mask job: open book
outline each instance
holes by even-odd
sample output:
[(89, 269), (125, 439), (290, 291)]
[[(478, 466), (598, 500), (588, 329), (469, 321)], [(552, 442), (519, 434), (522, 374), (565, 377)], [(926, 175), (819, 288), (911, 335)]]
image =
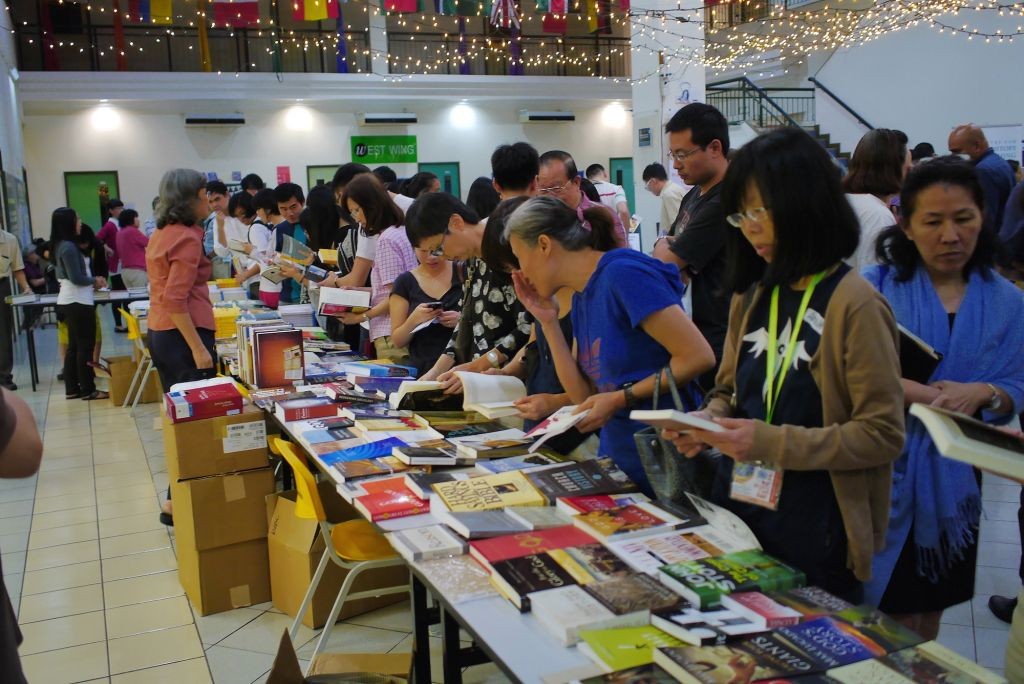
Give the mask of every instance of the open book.
[(309, 265), (313, 263), (314, 259), (314, 253), (308, 246), (285, 234), (282, 241), (282, 248), (278, 255), (285, 260), (304, 265)]
[(526, 433), (526, 437), (538, 439), (527, 449), (531, 454), (538, 449), (548, 440), (569, 430), (582, 420), (589, 414), (589, 410), (576, 414), (577, 406), (571, 405), (560, 409)]
[(724, 428), (712, 421), (673, 409), (664, 410), (635, 410), (630, 412), (630, 419), (645, 423), (660, 428), (681, 432), (687, 432), (694, 428), (710, 432), (723, 432)]
[(921, 420), (939, 451), (944, 457), (960, 461), (1018, 481), (1024, 480), (1024, 440), (997, 428), (962, 414), (936, 407), (915, 403), (910, 407), (910, 414)]
[(351, 311), (360, 312), (369, 309), (371, 296), (370, 288), (356, 288), (344, 289), (332, 287), (324, 287), (319, 290), (320, 296), (318, 314), (323, 315), (335, 315)]
[(441, 389), (441, 384), (436, 381), (407, 380), (401, 383), (396, 391), (390, 394), (389, 404), (392, 409), (397, 409), (403, 398), (407, 395), (422, 392), (429, 392), (436, 391)]
[(899, 336), (899, 355), (901, 367), (901, 377), (923, 384), (927, 384), (943, 356), (927, 343), (904, 327), (898, 324)]
[(516, 377), (464, 372), (456, 372), (463, 386), (464, 398), (463, 410), (478, 412), (491, 419), (518, 415), (518, 412), (514, 405), (515, 401), (526, 396), (526, 388), (523, 382)]

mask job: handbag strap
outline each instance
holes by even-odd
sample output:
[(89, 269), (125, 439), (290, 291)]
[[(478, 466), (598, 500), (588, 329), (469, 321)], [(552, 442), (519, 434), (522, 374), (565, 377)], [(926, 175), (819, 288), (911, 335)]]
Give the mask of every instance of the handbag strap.
[(652, 400), (652, 410), (657, 410), (659, 401), (661, 394), (662, 376), (665, 375), (670, 379), (668, 383), (669, 388), (676, 410), (685, 413), (685, 409), (677, 385), (672, 374), (671, 365), (667, 365), (656, 374), (654, 388), (654, 394)]

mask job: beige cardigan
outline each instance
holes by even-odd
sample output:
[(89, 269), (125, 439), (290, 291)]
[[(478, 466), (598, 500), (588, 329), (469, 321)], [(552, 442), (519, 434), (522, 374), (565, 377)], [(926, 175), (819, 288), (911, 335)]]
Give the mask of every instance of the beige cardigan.
[[(775, 426), (755, 420), (753, 458), (792, 470), (829, 470), (848, 540), (848, 565), (862, 582), (870, 579), (873, 553), (883, 548), (890, 507), (892, 464), (900, 455), (904, 438), (904, 406), (898, 354), (898, 333), (894, 316), (886, 300), (860, 275), (852, 271), (842, 278), (828, 303), (821, 340), (809, 368), (821, 395), (824, 427), (808, 428), (790, 425)], [(741, 339), (748, 324), (749, 308), (765, 291), (758, 285), (752, 298), (739, 295), (733, 297), (725, 346), (715, 388), (710, 392), (707, 410), (719, 418), (733, 415), (735, 396), (735, 372)]]

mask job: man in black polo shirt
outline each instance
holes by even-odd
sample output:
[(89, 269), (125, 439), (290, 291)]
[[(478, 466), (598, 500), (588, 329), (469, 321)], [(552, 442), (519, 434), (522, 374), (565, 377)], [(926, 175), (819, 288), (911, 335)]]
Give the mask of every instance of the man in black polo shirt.
[(678, 266), (691, 294), (692, 320), (711, 345), (716, 357), (716, 367), (698, 379), (705, 392), (713, 387), (727, 330), (730, 295), (722, 286), (725, 267), (725, 239), (730, 227), (727, 223), (720, 204), (720, 185), (728, 168), (729, 134), (727, 121), (715, 107), (701, 103), (692, 103), (677, 111), (665, 126), (673, 165), (684, 182), (693, 187), (683, 198), (674, 228), (675, 236), (660, 238), (655, 244), (653, 256), (664, 262)]

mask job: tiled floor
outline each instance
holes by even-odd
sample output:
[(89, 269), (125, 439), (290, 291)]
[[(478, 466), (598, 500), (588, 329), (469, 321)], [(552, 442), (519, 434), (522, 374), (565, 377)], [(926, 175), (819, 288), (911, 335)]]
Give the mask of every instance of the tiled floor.
[[(18, 613), (25, 639), (20, 654), (31, 684), (60, 684), (73, 682), (246, 684), (264, 682), (282, 633), (291, 620), (266, 604), (205, 617), (195, 616), (177, 581), (173, 536), (157, 521), (160, 497), (168, 485), (161, 433), (155, 430), (156, 405), (141, 405), (134, 416), (105, 402), (64, 401), (62, 386), (54, 382), (55, 334), (52, 328), (37, 334), (42, 384), (34, 394), (29, 387), (27, 365), (21, 358), (16, 375), (20, 395), (30, 403), (44, 438), (45, 454), (39, 475), (22, 481), (0, 480), (0, 539), (4, 579)], [(970, 659), (1001, 672), (1009, 627), (991, 616), (986, 605), (990, 594), (1016, 595), (1020, 585), (1016, 569), (1021, 550), (1016, 518), (1020, 486), (986, 477), (984, 489), (985, 508), (975, 601), (946, 611), (940, 641)], [(407, 602), (350, 619), (334, 628), (327, 650), (361, 652), (409, 652), (413, 640)], [(105, 354), (129, 353), (128, 341), (112, 332), (108, 313), (103, 312)], [(505, 682), (495, 666), (470, 667), (465, 676), (467, 682)], [(302, 628), (296, 645), (300, 659), (310, 656), (316, 632)], [(431, 639), (431, 651), (439, 654), (440, 639)], [(439, 662), (435, 657), (435, 681), (441, 681)]]

